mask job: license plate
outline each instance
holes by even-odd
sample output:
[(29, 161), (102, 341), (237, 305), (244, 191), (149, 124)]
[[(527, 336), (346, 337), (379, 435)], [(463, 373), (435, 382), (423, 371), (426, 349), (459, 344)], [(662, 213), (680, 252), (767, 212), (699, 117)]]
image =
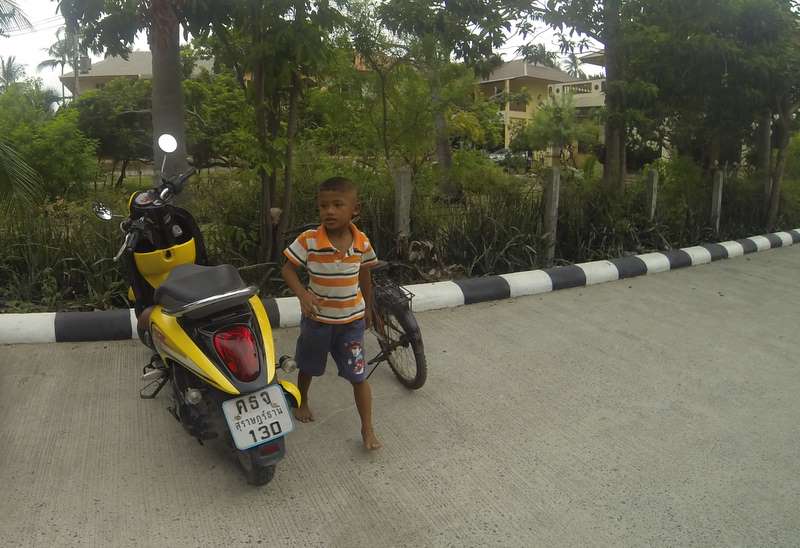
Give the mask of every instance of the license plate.
[(281, 387), (275, 384), (257, 392), (223, 402), (222, 407), (227, 422), (237, 449), (243, 450), (275, 440), (285, 435), (293, 430), (294, 426), (290, 411)]

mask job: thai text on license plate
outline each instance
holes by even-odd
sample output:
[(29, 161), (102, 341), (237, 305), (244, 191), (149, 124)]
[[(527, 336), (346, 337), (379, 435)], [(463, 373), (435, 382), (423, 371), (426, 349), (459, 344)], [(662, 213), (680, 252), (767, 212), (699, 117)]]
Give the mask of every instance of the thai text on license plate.
[(242, 450), (275, 440), (292, 431), (294, 426), (289, 408), (281, 387), (276, 384), (250, 394), (223, 402), (222, 408), (237, 449)]

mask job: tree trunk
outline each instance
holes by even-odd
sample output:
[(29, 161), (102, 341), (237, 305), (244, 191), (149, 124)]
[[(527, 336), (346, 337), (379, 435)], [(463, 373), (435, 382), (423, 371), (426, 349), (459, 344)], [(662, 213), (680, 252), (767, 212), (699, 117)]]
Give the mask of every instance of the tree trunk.
[[(113, 185), (114, 175), (115, 175), (117, 163), (117, 159), (114, 159), (112, 164), (112, 168), (110, 176), (110, 182), (112, 182), (112, 187)], [(106, 182), (104, 177), (103, 186), (106, 187)]]
[(381, 140), (383, 145), (385, 162), (388, 174), (394, 183), (396, 251), (399, 258), (406, 259), (408, 255), (411, 223), (410, 216), (413, 193), (413, 171), (407, 163), (392, 165), (391, 150), (388, 135), (388, 99), (386, 91), (387, 83), (387, 75), (376, 62), (370, 62), (372, 68), (379, 76), (379, 90), (381, 98), (382, 110)]
[(543, 198), (543, 229), (545, 236), (545, 245), (543, 261), (543, 266), (550, 267), (553, 265), (557, 240), (558, 211), (560, 190), (560, 168), (558, 164), (554, 163), (545, 186)]
[(393, 177), (395, 188), (395, 218), (396, 252), (398, 257), (405, 260), (408, 256), (410, 234), (410, 216), (413, 187), (412, 170), (406, 165), (400, 165), (393, 172)]
[(300, 93), (301, 81), (298, 69), (294, 69), (291, 74), (291, 82), (288, 109), (286, 153), (284, 171), (284, 181), (283, 206), (279, 226), (279, 242), (283, 243), (291, 216), (291, 204), (293, 196), (293, 183), (292, 176), (293, 152), (295, 136), (297, 126), (298, 110), (298, 100)]
[[(277, 140), (280, 129), (281, 97), (276, 83), (273, 89), (270, 102), (270, 108), (268, 114), (268, 129), (270, 138), (274, 144)], [(269, 189), (271, 200), (273, 204), (277, 202), (277, 169), (272, 169), (270, 176)]]
[(772, 232), (776, 226), (779, 210), (781, 186), (785, 170), (787, 158), (786, 155), (787, 147), (781, 146), (778, 151), (775, 168), (773, 173), (768, 206), (766, 227), (768, 232)]
[(772, 182), (771, 175), (771, 148), (772, 126), (772, 111), (768, 109), (760, 115), (756, 136), (755, 150), (756, 154), (756, 173), (757, 179), (762, 181), (762, 185), (764, 190), (763, 212), (766, 217), (769, 206)]
[(115, 185), (115, 188), (119, 188), (121, 185), (126, 176), (126, 171), (129, 161), (127, 158), (122, 161), (122, 164), (119, 177), (118, 178)]
[(452, 155), (445, 113), (446, 106), (443, 102), (440, 85), (439, 76), (434, 74), (431, 80), (431, 92), (434, 109), (434, 121), (436, 152), (440, 175), (439, 190), (442, 197), (448, 201), (457, 201), (460, 196), (460, 190), (458, 184), (452, 181)]
[(382, 116), (380, 134), (381, 142), (383, 146), (384, 158), (387, 169), (391, 174), (392, 169), (391, 162), (390, 146), (388, 136), (388, 100), (386, 90), (388, 76), (383, 67), (370, 56), (366, 57), (368, 65), (374, 73), (378, 76), (379, 88), (379, 93), (381, 98)]
[[(273, 226), (271, 214), (272, 200), (269, 177), (263, 161), (258, 170), (261, 187), (260, 192), (259, 240), (258, 259), (260, 263), (271, 259), (273, 252)], [(256, 131), (259, 147), (262, 153), (266, 152), (268, 145), (267, 139), (265, 97), (264, 78), (264, 62), (258, 62), (255, 67), (253, 73), (254, 102)]]
[(78, 21), (71, 16), (66, 20), (67, 26), (67, 35), (72, 37), (71, 38), (72, 51), (70, 52), (72, 55), (73, 77), (73, 83), (74, 87), (72, 96), (73, 100), (79, 95), (79, 50), (78, 27)]
[(787, 153), (791, 138), (791, 131), (792, 117), (796, 108), (788, 99), (784, 99), (781, 103), (779, 111), (778, 124), (781, 132), (777, 156), (771, 178), (771, 184), (767, 214), (766, 225), (767, 232), (772, 232), (775, 228), (779, 211), (781, 188), (783, 178), (785, 171), (787, 159)]
[(605, 0), (604, 5), (605, 50), (606, 68), (606, 82), (607, 88), (605, 101), (607, 113), (607, 118), (605, 126), (605, 143), (606, 149), (603, 178), (607, 189), (620, 193), (624, 192), (626, 130), (624, 117), (625, 113), (625, 100), (623, 86), (624, 72), (624, 54), (621, 48), (620, 9), (620, 0)]
[[(276, 83), (272, 90), (267, 117), (267, 126), (269, 138), (273, 147), (278, 138), (280, 129), (280, 122), (281, 96)], [(268, 184), (268, 191), (271, 205), (277, 204), (277, 185), (278, 171), (277, 167), (273, 166), (269, 173)], [(272, 253), (277, 256), (281, 251), (281, 245), (280, 236), (278, 228), (280, 217), (279, 215), (277, 219), (270, 215), (272, 223)]]
[(711, 136), (708, 151), (708, 169), (712, 174), (719, 169), (721, 150), (721, 138), (719, 129), (714, 129)]
[[(179, 50), (179, 26), (177, 17), (170, 0), (152, 0), (150, 5), (151, 21), (149, 40), (152, 56), (152, 114), (154, 165), (159, 170), (161, 166), (164, 154), (158, 146), (157, 141), (160, 135), (167, 133), (175, 137), (178, 147), (174, 153), (170, 154), (165, 166), (164, 175), (171, 176), (187, 170), (185, 125), (184, 116), (184, 102), (181, 82), (182, 73)], [(159, 184), (158, 174), (154, 171), (155, 184)]]

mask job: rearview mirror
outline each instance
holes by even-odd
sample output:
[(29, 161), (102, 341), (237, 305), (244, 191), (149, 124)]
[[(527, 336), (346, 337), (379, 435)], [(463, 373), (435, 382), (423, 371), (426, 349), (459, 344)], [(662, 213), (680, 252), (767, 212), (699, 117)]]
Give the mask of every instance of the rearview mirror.
[(111, 220), (113, 216), (111, 209), (101, 202), (95, 202), (92, 207), (93, 212), (99, 219), (107, 221)]
[(177, 148), (177, 141), (173, 135), (167, 134), (161, 134), (158, 139), (158, 145), (161, 150), (166, 153), (170, 153), (174, 152)]

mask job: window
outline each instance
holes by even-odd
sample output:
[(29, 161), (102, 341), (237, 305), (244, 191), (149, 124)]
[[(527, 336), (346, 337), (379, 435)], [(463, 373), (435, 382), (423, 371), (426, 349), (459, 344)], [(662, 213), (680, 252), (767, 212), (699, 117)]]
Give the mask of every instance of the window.
[(511, 102), (510, 106), (510, 110), (520, 112), (526, 112), (527, 102), (524, 98), (517, 98)]

